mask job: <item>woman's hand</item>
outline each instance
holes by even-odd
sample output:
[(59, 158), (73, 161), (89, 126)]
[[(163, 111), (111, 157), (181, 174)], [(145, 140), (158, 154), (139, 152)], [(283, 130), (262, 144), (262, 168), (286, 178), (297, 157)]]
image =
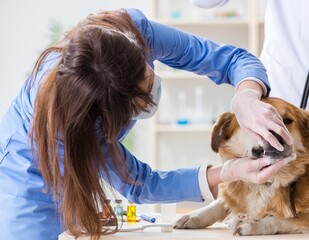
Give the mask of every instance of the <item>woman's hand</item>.
[(244, 181), (259, 184), (267, 182), (268, 179), (278, 172), (280, 168), (289, 162), (296, 159), (296, 154), (292, 154), (291, 156), (282, 159), (274, 164), (270, 165), (271, 163), (270, 159), (267, 157), (256, 159), (247, 158), (247, 157), (236, 159), (231, 160), (227, 160), (224, 164), (221, 170), (220, 176), (222, 181), (229, 182), (241, 180)]
[(245, 130), (251, 137), (257, 141), (262, 142), (262, 139), (264, 139), (270, 143), (273, 147), (280, 151), (283, 151), (283, 147), (278, 140), (270, 131), (272, 131), (276, 133), (283, 138), (286, 144), (291, 145), (292, 143), (292, 139), (290, 134), (277, 110), (271, 105), (260, 100), (262, 93), (258, 90), (247, 88), (243, 88), (245, 89), (238, 90), (234, 96), (231, 102), (231, 112), (235, 113), (238, 122), (241, 128)]

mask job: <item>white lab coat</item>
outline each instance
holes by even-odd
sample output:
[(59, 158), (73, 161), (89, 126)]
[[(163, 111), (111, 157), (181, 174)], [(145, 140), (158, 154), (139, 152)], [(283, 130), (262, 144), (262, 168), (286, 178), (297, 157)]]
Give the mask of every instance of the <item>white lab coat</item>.
[[(270, 96), (280, 97), (288, 101), (297, 106), (301, 105), (300, 104), (306, 79), (309, 69), (309, 0), (268, 0), (265, 18), (265, 38), (261, 58), (267, 70), (268, 75), (272, 90)], [(229, 0), (191, 0), (192, 3), (200, 7), (208, 7), (221, 6)]]
[(261, 59), (266, 67), (272, 90), (270, 95), (282, 98), (299, 107), (306, 79), (309, 69), (309, 1), (307, 0), (268, 0), (265, 18), (265, 39)]

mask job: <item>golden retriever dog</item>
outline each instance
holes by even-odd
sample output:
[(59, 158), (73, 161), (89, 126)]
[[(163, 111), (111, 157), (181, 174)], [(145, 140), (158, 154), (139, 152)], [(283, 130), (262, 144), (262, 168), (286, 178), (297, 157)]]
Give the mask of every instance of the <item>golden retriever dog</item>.
[(281, 99), (275, 98), (265, 98), (263, 101), (274, 106), (282, 117), (283, 121), (293, 137), (293, 145), (289, 146), (277, 135), (278, 140), (283, 144), (284, 148), (282, 152), (276, 150), (269, 143), (265, 142), (262, 146), (250, 138), (238, 125), (235, 115), (231, 113), (225, 113), (220, 116), (214, 126), (212, 132), (212, 140), (211, 145), (213, 150), (219, 154), (223, 162), (227, 160), (246, 156), (255, 159), (263, 156), (267, 156), (271, 159), (273, 163), (284, 157), (288, 156), (292, 154), (296, 155), (296, 159), (283, 166), (267, 183), (261, 184), (256, 184), (240, 181), (221, 183), (219, 186), (219, 198), (204, 208), (196, 210), (177, 219), (174, 222), (174, 228), (204, 228), (213, 224), (218, 221), (229, 220), (229, 225), (233, 230), (233, 234), (246, 235), (260, 235), (273, 234), (300, 233), (309, 232), (309, 116), (309, 112), (294, 106)]

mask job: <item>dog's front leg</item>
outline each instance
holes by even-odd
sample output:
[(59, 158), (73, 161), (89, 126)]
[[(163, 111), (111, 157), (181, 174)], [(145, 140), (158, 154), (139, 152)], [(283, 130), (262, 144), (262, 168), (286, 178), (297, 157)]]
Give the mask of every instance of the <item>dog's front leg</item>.
[(185, 229), (189, 229), (206, 228), (206, 227), (211, 225), (218, 221), (221, 221), (225, 219), (228, 213), (229, 212), (225, 209), (224, 204), (220, 198), (218, 198), (218, 199), (207, 206), (203, 208), (193, 211), (190, 213), (184, 215), (173, 221), (173, 226), (174, 228)]

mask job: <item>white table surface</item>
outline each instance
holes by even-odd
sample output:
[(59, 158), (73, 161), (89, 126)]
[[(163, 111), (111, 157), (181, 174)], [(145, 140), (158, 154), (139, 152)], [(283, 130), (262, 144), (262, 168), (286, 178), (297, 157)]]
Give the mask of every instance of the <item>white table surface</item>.
[[(254, 236), (233, 236), (232, 231), (226, 227), (226, 225), (217, 223), (210, 227), (205, 229), (192, 230), (183, 230), (175, 229), (171, 232), (161, 232), (161, 228), (148, 228), (143, 231), (129, 232), (119, 232), (115, 234), (111, 235), (105, 235), (99, 238), (102, 240), (118, 240), (122, 239), (129, 240), (136, 240), (140, 239), (147, 240), (173, 240), (184, 239), (191, 240), (198, 239), (225, 240), (237, 240), (274, 239), (284, 239), (295, 240), (304, 239), (309, 240), (309, 233), (303, 234), (284, 234), (276, 235)], [(60, 235), (59, 236), (58, 240), (74, 240), (74, 237), (65, 232)], [(77, 239), (80, 240), (88, 240), (91, 238), (88, 236), (82, 236)]]

